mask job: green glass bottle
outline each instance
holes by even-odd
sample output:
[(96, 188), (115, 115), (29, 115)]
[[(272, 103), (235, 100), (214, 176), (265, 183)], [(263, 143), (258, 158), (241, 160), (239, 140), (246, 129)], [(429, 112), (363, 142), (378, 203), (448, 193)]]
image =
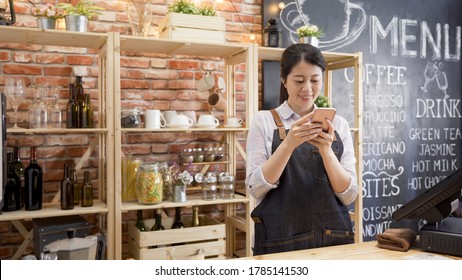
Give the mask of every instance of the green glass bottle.
[(79, 205), (81, 201), (82, 187), (81, 183), (79, 182), (77, 177), (77, 173), (75, 169), (72, 169), (71, 172), (70, 178), (73, 186), (74, 192), (74, 205)]
[(137, 210), (137, 220), (135, 226), (137, 228), (141, 231), (146, 231), (146, 227), (143, 221), (142, 212), (142, 210)]
[(165, 230), (165, 228), (162, 224), (162, 218), (161, 209), (156, 209), (155, 219), (155, 223), (151, 229), (151, 231), (154, 231)]
[(82, 77), (80, 76), (76, 76), (75, 93), (75, 99), (77, 103), (79, 109), (78, 122), (78, 128), (82, 128), (83, 124), (82, 121), (83, 114), (82, 112), (84, 107), (85, 99), (85, 95), (83, 86), (82, 81)]
[(70, 166), (67, 164), (65, 164), (64, 169), (64, 174), (63, 179), (61, 182), (61, 186), (60, 190), (61, 196), (61, 209), (64, 210), (69, 210), (74, 208), (74, 192), (71, 180), (70, 179)]
[(193, 213), (192, 222), (191, 226), (194, 227), (196, 227), (200, 225), (199, 218), (199, 207), (196, 205), (192, 207)]
[(78, 128), (79, 126), (79, 115), (80, 111), (77, 100), (76, 99), (75, 84), (70, 82), (69, 87), (69, 99), (66, 110), (67, 115), (66, 126), (68, 128)]
[(20, 202), (21, 208), (24, 207), (25, 188), (24, 181), (24, 175), (25, 167), (21, 160), (20, 155), (20, 148), (19, 146), (15, 146), (13, 150), (13, 157), (15, 173), (19, 176), (20, 184)]
[(93, 188), (90, 179), (90, 175), (89, 171), (85, 171), (84, 174), (84, 183), (82, 189), (81, 206), (84, 207), (89, 207), (93, 206)]
[(176, 207), (175, 210), (175, 218), (174, 223), (173, 223), (171, 228), (174, 229), (184, 228), (184, 225), (181, 219), (181, 209), (180, 207)]
[(93, 110), (91, 106), (90, 94), (85, 94), (85, 100), (82, 109), (81, 115), (82, 125), (81, 127), (84, 128), (92, 128), (93, 126)]

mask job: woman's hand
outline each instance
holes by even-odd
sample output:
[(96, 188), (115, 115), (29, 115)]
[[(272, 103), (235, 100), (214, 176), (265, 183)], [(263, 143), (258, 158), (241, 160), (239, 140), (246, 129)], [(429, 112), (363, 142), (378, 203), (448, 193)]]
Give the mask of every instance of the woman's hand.
[(311, 112), (293, 123), (285, 140), (286, 144), (292, 151), (305, 141), (309, 142), (318, 137), (322, 132), (321, 123), (309, 123), (312, 117), (314, 112)]
[(328, 131), (322, 131), (317, 134), (317, 137), (308, 140), (306, 141), (318, 148), (321, 155), (331, 150), (331, 146), (335, 136), (333, 124), (327, 118), (326, 121), (328, 125)]

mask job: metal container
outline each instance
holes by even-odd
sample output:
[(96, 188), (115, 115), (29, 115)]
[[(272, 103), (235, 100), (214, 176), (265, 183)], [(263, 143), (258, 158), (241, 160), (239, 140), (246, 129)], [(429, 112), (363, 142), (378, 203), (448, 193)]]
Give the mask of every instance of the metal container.
[(67, 15), (69, 16), (65, 16), (66, 30), (71, 31), (83, 32), (87, 32), (88, 26), (88, 19), (86, 16), (78, 15)]
[(38, 28), (45, 29), (56, 29), (57, 23), (56, 19), (42, 17), (37, 19), (38, 24)]

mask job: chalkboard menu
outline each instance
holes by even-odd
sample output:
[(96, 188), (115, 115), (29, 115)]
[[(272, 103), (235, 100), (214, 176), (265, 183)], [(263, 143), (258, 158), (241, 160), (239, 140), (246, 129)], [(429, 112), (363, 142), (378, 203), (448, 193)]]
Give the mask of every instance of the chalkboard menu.
[[(363, 181), (363, 192), (364, 240), (375, 240), (375, 235), (390, 227), (407, 226), (418, 229), (417, 221), (410, 221), (397, 225), (392, 222), (391, 215), (396, 209), (431, 187), (461, 167), (462, 121), (461, 91), (462, 87), (461, 50), (462, 0), (362, 0), (302, 0), (294, 1), (288, 0), (284, 9), (275, 8), (280, 1), (263, 1), (263, 24), (275, 16), (283, 30), (283, 43), (284, 47), (299, 41), (295, 29), (306, 24), (316, 24), (323, 29), (325, 35), (320, 40), (320, 50), (351, 53), (363, 52), (363, 162), (364, 166)], [(352, 93), (353, 73), (351, 69), (336, 71), (333, 83), (333, 105), (341, 116), (353, 124)], [(263, 62), (263, 105), (265, 109), (278, 106), (279, 86), (279, 63)]]

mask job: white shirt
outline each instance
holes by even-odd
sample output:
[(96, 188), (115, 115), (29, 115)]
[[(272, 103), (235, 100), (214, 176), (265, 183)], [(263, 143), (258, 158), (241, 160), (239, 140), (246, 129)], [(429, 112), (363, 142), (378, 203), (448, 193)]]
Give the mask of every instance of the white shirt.
[[(246, 147), (247, 153), (247, 167), (246, 165), (247, 174), (245, 182), (248, 190), (253, 197), (256, 198), (256, 206), (262, 201), (268, 191), (278, 187), (278, 182), (275, 184), (271, 184), (266, 181), (263, 175), (262, 168), (263, 163), (267, 161), (272, 154), (273, 131), (278, 128), (270, 111), (260, 111), (253, 117), (247, 138)], [(343, 167), (349, 174), (351, 179), (350, 184), (344, 192), (335, 194), (345, 206), (351, 203), (356, 199), (358, 193), (358, 188), (355, 165), (356, 161), (352, 139), (348, 123), (345, 119), (339, 116), (335, 116), (332, 123), (343, 143), (344, 149), (340, 162)], [(290, 129), (291, 125), (301, 117), (291, 109), (286, 101), (276, 109), (286, 129)]]

